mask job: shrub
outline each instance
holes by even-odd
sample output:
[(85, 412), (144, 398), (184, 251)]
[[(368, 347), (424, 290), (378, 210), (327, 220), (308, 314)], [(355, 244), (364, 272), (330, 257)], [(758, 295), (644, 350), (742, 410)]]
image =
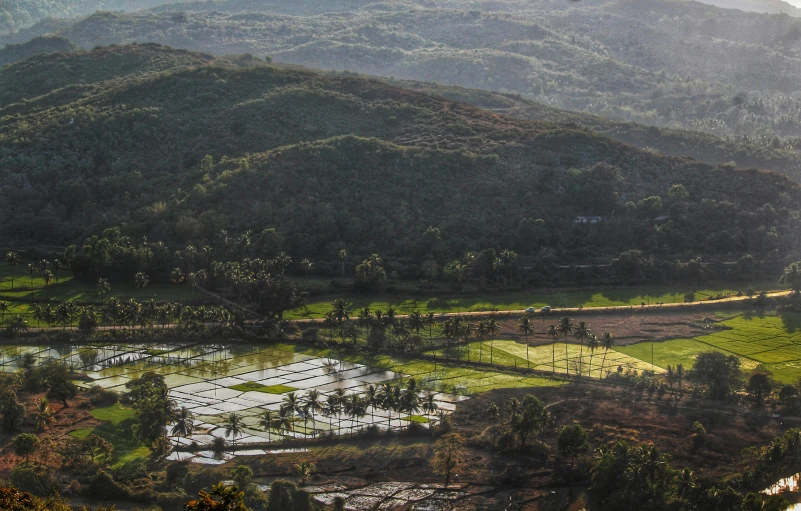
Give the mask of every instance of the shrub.
[(57, 483), (50, 468), (36, 463), (26, 462), (16, 466), (12, 471), (10, 478), (11, 484), (16, 487), (21, 491), (30, 493), (41, 496), (50, 495), (54, 493), (57, 489)]
[(120, 500), (124, 500), (130, 498), (130, 493), (126, 488), (119, 484), (105, 471), (100, 471), (92, 480), (89, 485), (89, 492), (92, 496), (100, 498)]

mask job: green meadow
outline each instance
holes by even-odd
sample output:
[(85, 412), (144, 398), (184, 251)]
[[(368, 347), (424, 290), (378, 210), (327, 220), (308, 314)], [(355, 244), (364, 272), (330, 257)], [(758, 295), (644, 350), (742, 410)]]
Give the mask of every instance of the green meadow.
[[(70, 272), (65, 270), (60, 272), (57, 279), (46, 285), (38, 272), (32, 276), (26, 273), (27, 264), (20, 264), (13, 272), (7, 264), (0, 275), (0, 301), (9, 302), (9, 307), (5, 317), (17, 315), (32, 315), (34, 301), (39, 302), (49, 301), (55, 303), (69, 300), (84, 304), (99, 303), (101, 299), (96, 292), (95, 282), (75, 279)], [(102, 297), (102, 301), (114, 296), (123, 302), (132, 298), (141, 301), (154, 299), (160, 302), (171, 301), (189, 301), (203, 298), (203, 294), (185, 285), (178, 286), (169, 284), (150, 283), (146, 288), (136, 288), (133, 282), (112, 281), (110, 280), (111, 291)], [(28, 316), (29, 326), (36, 326)]]
[(654, 343), (647, 342), (615, 348), (620, 352), (634, 358), (650, 361), (652, 350), (655, 365), (661, 368), (682, 363), (686, 369), (692, 367), (696, 355), (701, 352), (713, 350), (735, 355), (741, 358), (743, 370), (751, 370), (759, 366), (763, 366), (772, 372), (775, 379), (781, 383), (797, 383), (801, 377), (801, 315), (795, 314), (756, 316), (745, 314), (721, 323), (727, 329), (690, 339), (680, 339)]
[(86, 428), (73, 431), (69, 435), (82, 439), (94, 434), (103, 438), (114, 446), (111, 463), (112, 469), (119, 469), (130, 463), (134, 463), (149, 458), (150, 450), (135, 440), (131, 428), (134, 416), (134, 411), (119, 404), (94, 409), (90, 412), (95, 418), (104, 422), (95, 428)]
[[(661, 302), (670, 303), (682, 303), (686, 292), (694, 291), (698, 302), (712, 296), (729, 294), (734, 295), (747, 286), (737, 286), (729, 284), (721, 284), (710, 288), (696, 289), (691, 287), (651, 286), (641, 286), (619, 289), (564, 290), (527, 292), (510, 292), (478, 296), (458, 295), (444, 296), (422, 295), (417, 296), (384, 294), (372, 295), (327, 295), (310, 299), (305, 309), (286, 313), (285, 319), (322, 318), (331, 308), (331, 304), (334, 300), (344, 297), (353, 303), (355, 311), (368, 306), (372, 311), (394, 308), (398, 314), (408, 314), (415, 311), (445, 313), (521, 310), (530, 307), (540, 308), (547, 305), (557, 308), (576, 308), (580, 306), (587, 308), (612, 307), (639, 305), (643, 302), (653, 304)], [(773, 290), (777, 288), (775, 281), (752, 284), (755, 289)]]

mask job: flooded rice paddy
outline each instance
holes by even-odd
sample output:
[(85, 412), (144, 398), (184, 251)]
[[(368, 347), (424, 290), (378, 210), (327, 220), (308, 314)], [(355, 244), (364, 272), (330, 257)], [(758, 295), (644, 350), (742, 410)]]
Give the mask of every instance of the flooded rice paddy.
[(791, 493), (797, 495), (801, 487), (801, 472), (792, 476), (780, 480), (774, 485), (766, 489), (764, 492), (769, 495), (784, 494), (790, 502), (794, 502), (795, 504), (788, 508), (787, 511), (801, 511), (801, 500), (797, 496), (794, 498), (786, 494)]
[[(351, 417), (343, 413), (296, 416), (292, 431), (285, 428), (267, 430), (258, 423), (266, 410), (278, 411), (286, 395), (294, 391), (301, 400), (310, 389), (317, 389), (323, 402), (328, 394), (363, 394), (369, 385), (379, 386), (385, 383), (402, 383), (403, 374), (359, 364), (295, 353), (266, 346), (218, 344), (119, 344), (67, 346), (5, 346), (0, 348), (0, 370), (18, 371), (27, 353), (39, 362), (49, 359), (60, 359), (87, 378), (74, 382), (85, 389), (95, 385), (124, 393), (126, 383), (148, 371), (152, 371), (162, 375), (177, 406), (189, 409), (194, 417), (195, 432), (190, 438), (171, 437), (173, 444), (187, 449), (194, 443), (201, 447), (193, 452), (172, 452), (171, 459), (189, 459), (193, 462), (212, 465), (224, 463), (228, 456), (213, 452), (208, 448), (217, 436), (239, 446), (238, 455), (263, 455), (277, 452), (264, 448), (266, 444), (294, 438), (308, 438), (322, 434), (338, 435), (357, 432), (371, 426), (384, 430), (405, 428), (414, 420), (424, 427), (437, 420), (437, 413), (409, 415), (377, 407), (369, 408), (364, 416)], [(225, 433), (224, 421), (232, 412), (241, 415), (245, 425), (244, 433), (233, 438)], [(451, 412), (462, 396), (436, 393), (437, 411)]]

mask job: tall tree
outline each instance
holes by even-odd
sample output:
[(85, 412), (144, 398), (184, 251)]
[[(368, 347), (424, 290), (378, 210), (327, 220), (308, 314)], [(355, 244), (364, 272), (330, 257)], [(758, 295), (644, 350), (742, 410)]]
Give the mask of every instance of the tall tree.
[(587, 324), (583, 321), (579, 321), (574, 331), (574, 336), (579, 342), (580, 349), (580, 353), (578, 365), (578, 369), (577, 373), (580, 379), (582, 374), (583, 358), (583, 350), (584, 344), (592, 333)]
[(526, 345), (526, 350), (527, 366), (530, 370), (529, 347), (528, 336), (533, 335), (534, 331), (534, 325), (529, 316), (525, 315), (520, 318), (518, 325), (518, 333), (524, 336)]
[(490, 356), (491, 359), (490, 364), (493, 365), (494, 346), (494, 342), (496, 335), (500, 333), (501, 329), (500, 324), (493, 315), (486, 323), (487, 333), (491, 335)]
[(171, 435), (187, 438), (193, 434), (194, 428), (194, 417), (191, 411), (185, 407), (181, 407), (174, 418), (175, 423), (171, 430)]
[(606, 358), (609, 351), (613, 349), (615, 345), (615, 338), (608, 332), (604, 332), (601, 338), (601, 346), (604, 350), (604, 357), (602, 361), (601, 370), (601, 377), (603, 377), (603, 372), (605, 365)]
[(245, 431), (245, 427), (243, 419), (241, 415), (232, 412), (226, 419), (224, 423), (225, 429), (225, 437), (231, 437), (234, 448), (236, 447), (236, 441), (237, 437), (243, 435)]
[(13, 251), (8, 251), (5, 256), (5, 261), (7, 265), (11, 267), (10, 277), (11, 281), (11, 290), (14, 291), (14, 280), (16, 268), (20, 262), (20, 258), (18, 253)]
[(590, 333), (586, 341), (588, 348), (590, 352), (590, 358), (589, 362), (588, 377), (592, 378), (591, 377), (592, 367), (592, 363), (595, 350), (600, 346), (600, 342), (595, 334)]
[(573, 322), (567, 317), (563, 317), (560, 321), (557, 330), (559, 334), (563, 336), (565, 344), (565, 349), (566, 357), (565, 361), (566, 367), (566, 374), (569, 375), (569, 359), (568, 346), (567, 339), (568, 341), (568, 336), (572, 334), (574, 330)]
[(147, 287), (149, 283), (149, 278), (147, 274), (143, 272), (137, 272), (134, 277), (134, 282), (137, 289), (143, 289)]
[(462, 452), (463, 440), (461, 436), (455, 433), (451, 433), (444, 436), (439, 440), (432, 447), (434, 454), (431, 460), (431, 465), (434, 472), (445, 477), (445, 488), (449, 486), (452, 474), (458, 471), (462, 463)]

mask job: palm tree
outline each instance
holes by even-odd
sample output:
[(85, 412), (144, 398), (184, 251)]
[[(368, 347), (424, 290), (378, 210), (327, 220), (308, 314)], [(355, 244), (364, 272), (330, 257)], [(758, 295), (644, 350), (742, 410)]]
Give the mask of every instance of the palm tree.
[(42, 278), (44, 283), (46, 296), (46, 300), (50, 300), (47, 292), (47, 287), (49, 286), (53, 279), (53, 274), (49, 269), (45, 269), (42, 273)]
[(289, 432), (293, 431), (294, 425), (294, 411), (281, 406), (278, 413), (277, 422), (279, 434), (282, 434), (283, 431)]
[(258, 425), (262, 426), (268, 434), (268, 442), (271, 442), (271, 431), (274, 426), (276, 422), (275, 412), (269, 409), (265, 410), (260, 419)]
[(679, 479), (677, 491), (681, 497), (686, 497), (690, 495), (697, 486), (696, 479), (694, 474), (689, 468), (685, 468), (679, 475)]
[(566, 364), (566, 374), (570, 375), (569, 374), (569, 357), (567, 339), (569, 335), (573, 333), (574, 328), (571, 320), (567, 317), (563, 317), (560, 321), (557, 330), (559, 334), (563, 336), (565, 340)]
[(99, 278), (96, 285), (96, 293), (101, 300), (102, 301), (103, 296), (111, 291), (111, 286), (107, 279), (103, 278)]
[(341, 268), (341, 277), (345, 277), (345, 267), (347, 256), (347, 250), (345, 249), (341, 249), (338, 254), (339, 260), (340, 258)]
[(391, 432), (391, 424), (392, 416), (391, 411), (395, 409), (396, 405), (394, 389), (391, 383), (385, 382), (378, 391), (380, 398), (381, 406), (389, 412), (388, 423), (388, 428)]
[(580, 353), (578, 369), (578, 375), (580, 379), (582, 373), (581, 369), (583, 364), (583, 350), (584, 342), (588, 339), (592, 332), (584, 321), (580, 321), (576, 327), (574, 332), (574, 336), (579, 342), (580, 349)]
[(495, 438), (497, 425), (497, 421), (499, 417), (499, 408), (495, 402), (491, 402), (487, 410), (488, 413), (493, 420), (493, 445), (495, 445)]
[[(304, 404), (304, 408), (308, 410), (311, 414), (312, 422), (315, 423), (315, 413), (322, 411), (322, 405), (321, 396), (320, 392), (316, 389), (310, 389), (307, 393), (303, 400)], [(315, 436), (316, 429), (313, 428), (313, 436)]]
[(683, 365), (684, 364), (677, 364), (676, 369), (676, 377), (678, 381), (679, 388), (679, 392), (682, 393), (682, 381), (685, 375), (685, 371)]
[(546, 335), (552, 339), (552, 377), (555, 377), (555, 346), (556, 338), (560, 335), (558, 330), (555, 325), (550, 325)]
[(483, 321), (479, 321), (476, 327), (474, 335), (479, 341), (479, 363), (483, 363), (483, 345), (485, 338), (487, 334), (487, 324)]
[(306, 479), (310, 476), (314, 474), (317, 470), (316, 466), (312, 462), (304, 461), (297, 465), (296, 466), (296, 471), (297, 475), (301, 478), (301, 485), (305, 485)]
[(600, 342), (595, 334), (590, 334), (587, 340), (587, 346), (591, 353), (590, 357), (588, 375), (591, 379), (592, 363), (594, 352), (600, 345)]
[(177, 413), (175, 419), (175, 424), (171, 430), (171, 435), (187, 438), (191, 436), (194, 430), (194, 418), (192, 412), (185, 407), (182, 407)]
[(435, 400), (436, 395), (433, 391), (428, 391), (423, 399), (422, 404), (422, 410), (426, 415), (430, 416), (435, 413), (439, 408), (437, 403)]
[(345, 339), (344, 328), (345, 323), (350, 319), (350, 313), (353, 307), (352, 303), (344, 299), (337, 299), (332, 304), (332, 308), (330, 312), (330, 317), (340, 329), (341, 340), (344, 344)]
[[(185, 282), (185, 275), (183, 271), (179, 268), (174, 268), (170, 274), (170, 282), (175, 285), (179, 286)], [(180, 301), (179, 300), (179, 294), (176, 288), (176, 302)]]
[(341, 402), (339, 398), (334, 394), (328, 394), (322, 408), (322, 413), (329, 418), (329, 430), (333, 435), (333, 417), (341, 412)]
[(493, 365), (494, 344), (495, 336), (500, 333), (500, 325), (497, 320), (492, 316), (486, 323), (487, 334), (491, 335), (491, 346), (490, 353), (491, 359), (490, 364)]
[(42, 308), (41, 316), (43, 321), (47, 324), (48, 328), (57, 321), (56, 314), (54, 310), (49, 304), (45, 304)]
[(14, 272), (20, 261), (20, 258), (18, 253), (12, 251), (8, 251), (5, 256), (5, 260), (7, 265), (11, 266), (12, 271), (11, 272), (11, 290), (14, 291)]
[(424, 318), (424, 322), (425, 326), (429, 329), (429, 344), (433, 349), (433, 328), (437, 325), (436, 321), (436, 317), (434, 312), (428, 312)]
[(534, 325), (527, 314), (519, 319), (518, 329), (518, 333), (524, 335), (526, 344), (526, 348), (527, 368), (531, 369), (530, 368), (529, 353), (529, 349), (528, 336), (533, 335), (534, 331)]
[(369, 307), (364, 307), (358, 311), (358, 317), (360, 326), (366, 329), (367, 333), (367, 337), (369, 338), (372, 324), (373, 322), (373, 315)]
[(49, 401), (45, 398), (40, 398), (37, 403), (36, 410), (37, 410), (36, 423), (36, 427), (37, 431), (43, 431), (51, 424), (55, 422), (55, 418), (53, 416), (54, 411), (49, 405)]
[(342, 387), (338, 387), (333, 393), (334, 398), (338, 404), (338, 409), (337, 413), (338, 417), (338, 430), (341, 430), (341, 426), (342, 414), (345, 402), (347, 395), (345, 389)]
[[(9, 303), (4, 301), (0, 301), (0, 325), (5, 322), (4, 321), (4, 317), (6, 313), (9, 309)], [(36, 306), (34, 306), (34, 309), (36, 309)]]
[(244, 434), (244, 424), (243, 420), (241, 416), (235, 413), (231, 413), (226, 420), (224, 424), (225, 426), (225, 437), (231, 436), (234, 449), (236, 446), (236, 440), (237, 436)]
[(604, 357), (602, 361), (601, 372), (603, 378), (603, 371), (605, 366), (605, 362), (607, 355), (610, 350), (614, 348), (615, 344), (615, 340), (613, 336), (608, 332), (604, 332), (601, 338), (601, 345), (604, 349)]
[(367, 403), (371, 408), (371, 423), (374, 424), (375, 420), (374, 413), (375, 415), (375, 408), (379, 405), (380, 401), (378, 390), (374, 385), (371, 384), (366, 387), (365, 392), (365, 399)]
[(300, 401), (296, 393), (297, 392), (290, 392), (284, 396), (281, 404), (281, 408), (288, 410), (291, 414), (295, 414), (299, 410), (301, 406)]
[(31, 295), (33, 298), (33, 292), (34, 288), (33, 283), (33, 279), (36, 272), (36, 266), (33, 264), (28, 264), (27, 269), (27, 273), (29, 274), (30, 278), (30, 285)]
[(416, 310), (410, 314), (408, 318), (408, 325), (410, 329), (414, 330), (417, 336), (421, 335), (420, 334), (420, 330), (425, 326), (425, 320), (422, 314), (419, 310)]

